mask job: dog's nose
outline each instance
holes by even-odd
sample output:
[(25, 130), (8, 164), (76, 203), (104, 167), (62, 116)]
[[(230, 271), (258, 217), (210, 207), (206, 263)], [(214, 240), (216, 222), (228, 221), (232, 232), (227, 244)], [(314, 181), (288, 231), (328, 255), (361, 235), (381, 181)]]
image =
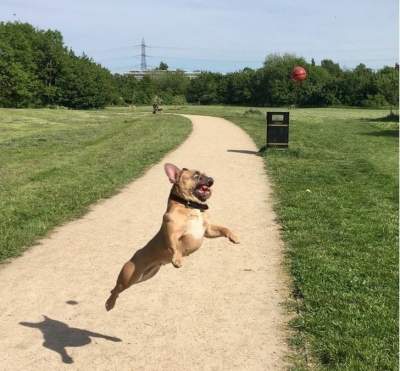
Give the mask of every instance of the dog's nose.
[(207, 182), (207, 186), (210, 187), (214, 184), (214, 182), (213, 178), (209, 177), (208, 176)]

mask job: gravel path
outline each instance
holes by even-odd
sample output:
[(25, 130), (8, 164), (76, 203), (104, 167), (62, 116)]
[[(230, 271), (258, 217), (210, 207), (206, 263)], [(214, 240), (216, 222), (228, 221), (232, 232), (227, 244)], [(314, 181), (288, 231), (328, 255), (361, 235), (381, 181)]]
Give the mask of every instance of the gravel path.
[[(64, 224), (21, 257), (0, 268), (0, 370), (150, 370), (186, 371), (199, 370), (279, 370), (285, 368), (286, 342), (288, 317), (282, 304), (287, 296), (287, 279), (282, 264), (282, 244), (271, 206), (271, 190), (264, 171), (262, 159), (252, 153), (257, 147), (241, 129), (224, 119), (202, 116), (186, 116), (193, 121), (193, 132), (187, 141), (139, 179), (131, 183), (118, 194), (93, 206), (83, 218)], [(113, 312), (105, 312), (104, 302), (123, 263), (157, 231), (160, 225), (170, 186), (161, 166), (165, 162), (172, 162), (179, 166), (203, 170), (215, 179), (214, 193), (209, 202), (211, 220), (228, 226), (236, 232), (242, 243), (234, 246), (224, 239), (207, 240), (199, 251), (184, 259), (182, 269), (164, 266), (155, 277), (122, 293)]]

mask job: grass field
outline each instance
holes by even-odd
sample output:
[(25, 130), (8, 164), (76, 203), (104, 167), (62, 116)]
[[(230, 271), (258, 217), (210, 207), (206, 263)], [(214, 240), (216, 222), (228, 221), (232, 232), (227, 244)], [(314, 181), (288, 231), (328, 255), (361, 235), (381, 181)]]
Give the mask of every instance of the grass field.
[(181, 143), (191, 130), (191, 126), (187, 118), (146, 114), (127, 109), (111, 109), (99, 111), (73, 111), (69, 110), (27, 109), (20, 110), (0, 109), (0, 261), (20, 254), (24, 247), (31, 245), (38, 237), (43, 236), (53, 227), (67, 220), (80, 215), (96, 200), (112, 195), (119, 188), (142, 173), (148, 167), (161, 159), (165, 153), (171, 150)]
[[(276, 201), (275, 208), (279, 217), (286, 246), (288, 266), (293, 278), (293, 295), (297, 303), (298, 316), (292, 323), (295, 335), (293, 342), (300, 356), (297, 368), (313, 366), (320, 369), (339, 370), (398, 370), (398, 364), (398, 123), (379, 120), (388, 112), (377, 110), (347, 109), (297, 109), (291, 111), (290, 136), (290, 149), (285, 151), (268, 150), (263, 157), (274, 186)], [(123, 108), (98, 111), (33, 110), (0, 110), (0, 259), (15, 256), (54, 226), (83, 213), (89, 205), (100, 198), (112, 195), (117, 189), (142, 173), (148, 167), (181, 142), (190, 132), (188, 121), (181, 117), (149, 114), (149, 107), (139, 107), (135, 110)], [(260, 148), (265, 142), (265, 110), (251, 112), (241, 107), (186, 106), (165, 108), (166, 112), (192, 113), (225, 117), (246, 130)]]
[[(312, 365), (320, 369), (339, 370), (398, 370), (398, 136), (398, 123), (379, 120), (389, 112), (378, 110), (348, 109), (297, 109), (291, 111), (290, 134), (290, 149), (286, 151), (268, 150), (264, 156), (268, 172), (273, 181), (277, 201), (275, 207), (280, 219), (288, 257), (287, 261), (294, 281), (293, 295), (297, 300), (299, 314), (292, 324), (296, 334), (293, 341), (303, 358), (296, 368)], [(246, 112), (248, 108), (220, 107), (178, 107), (177, 112), (215, 115), (227, 118), (247, 131), (260, 148), (265, 142), (265, 108), (261, 114)]]

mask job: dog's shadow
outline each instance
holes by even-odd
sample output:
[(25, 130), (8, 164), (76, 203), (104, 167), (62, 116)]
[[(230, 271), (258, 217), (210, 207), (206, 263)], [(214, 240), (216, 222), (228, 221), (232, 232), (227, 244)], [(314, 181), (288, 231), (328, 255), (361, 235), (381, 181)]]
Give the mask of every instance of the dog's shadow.
[(121, 339), (114, 337), (82, 329), (71, 327), (64, 323), (50, 318), (44, 315), (44, 321), (36, 323), (24, 322), (20, 322), (20, 324), (27, 327), (36, 328), (42, 332), (44, 340), (43, 345), (45, 347), (60, 354), (62, 361), (69, 364), (73, 363), (73, 359), (68, 354), (65, 348), (68, 347), (82, 347), (92, 342), (91, 337), (101, 338), (109, 341), (118, 342), (122, 341)]

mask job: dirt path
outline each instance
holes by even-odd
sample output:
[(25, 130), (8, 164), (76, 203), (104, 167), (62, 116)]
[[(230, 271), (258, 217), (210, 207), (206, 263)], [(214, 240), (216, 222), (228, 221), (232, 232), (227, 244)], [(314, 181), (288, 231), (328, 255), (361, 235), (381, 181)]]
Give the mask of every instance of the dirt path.
[(170, 187), (161, 164), (156, 165), (141, 178), (127, 186), (121, 193), (94, 206), (86, 216), (58, 228), (49, 237), (14, 261), (0, 269), (0, 370), (7, 370), (161, 370), (175, 371), (210, 370), (279, 370), (283, 368), (287, 346), (285, 342), (287, 316), (282, 305), (287, 293), (285, 276), (282, 266), (282, 246), (271, 208), (270, 189), (266, 181), (262, 159), (249, 152), (256, 150), (255, 145), (241, 129), (223, 119), (190, 115), (194, 129), (188, 140), (164, 160), (185, 167), (202, 169), (215, 178), (214, 194), (209, 202), (211, 220), (231, 227), (240, 237), (242, 245), (232, 245), (224, 239), (207, 240), (201, 249), (186, 259), (181, 269), (166, 266), (151, 280), (133, 287), (122, 294), (115, 309), (107, 314), (103, 305), (122, 264), (158, 230)]

